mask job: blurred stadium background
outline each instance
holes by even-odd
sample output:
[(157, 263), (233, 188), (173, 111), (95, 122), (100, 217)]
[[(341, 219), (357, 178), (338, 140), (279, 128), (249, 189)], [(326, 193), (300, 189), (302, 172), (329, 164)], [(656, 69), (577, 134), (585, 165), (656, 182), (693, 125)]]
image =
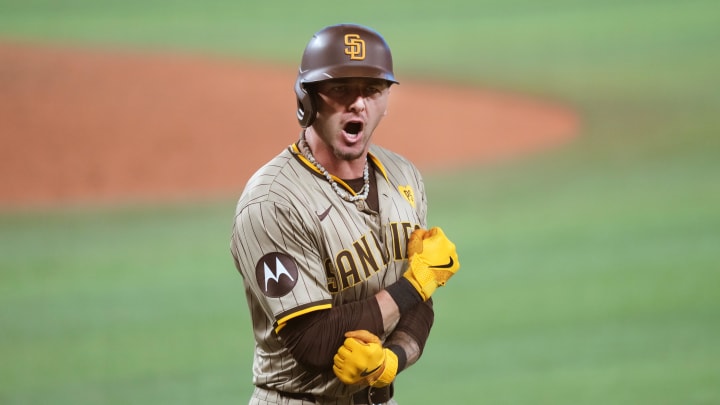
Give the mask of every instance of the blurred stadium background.
[[(465, 1), (267, 2), (132, 0), (0, 0), (0, 40), (89, 45), (107, 48), (222, 55), (294, 68), (309, 35), (323, 26), (347, 20), (375, 27), (392, 43), (397, 69), (405, 76), (530, 94), (573, 104), (582, 115), (584, 126), (579, 138), (564, 147), (520, 159), (426, 174), (431, 206), (430, 223), (442, 225), (456, 241), (464, 266), (455, 283), (438, 294), (436, 327), (421, 363), (398, 377), (397, 399), (404, 404), (456, 403), (485, 404), (720, 404), (720, 127), (720, 3), (713, 1)], [(245, 403), (251, 391), (252, 338), (240, 282), (227, 251), (234, 197), (208, 202), (187, 201), (164, 205), (105, 205), (0, 213), (0, 404)]]

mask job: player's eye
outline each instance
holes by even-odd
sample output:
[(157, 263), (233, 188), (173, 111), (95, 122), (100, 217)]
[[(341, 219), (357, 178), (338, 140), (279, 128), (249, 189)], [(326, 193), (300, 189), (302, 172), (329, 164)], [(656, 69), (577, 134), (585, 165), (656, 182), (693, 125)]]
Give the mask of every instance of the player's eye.
[(347, 93), (348, 89), (346, 85), (337, 85), (330, 88), (330, 92), (334, 93), (339, 95)]
[(380, 87), (376, 86), (367, 86), (365, 89), (365, 95), (368, 96), (374, 96), (379, 94), (383, 91), (382, 90)]

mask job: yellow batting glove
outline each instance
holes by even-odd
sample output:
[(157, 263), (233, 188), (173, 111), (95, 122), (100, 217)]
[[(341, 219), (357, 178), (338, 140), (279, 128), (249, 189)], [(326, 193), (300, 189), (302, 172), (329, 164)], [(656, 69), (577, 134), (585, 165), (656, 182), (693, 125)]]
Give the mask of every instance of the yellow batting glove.
[(423, 251), (423, 241), (424, 237), (428, 234), (427, 230), (420, 228), (414, 230), (411, 234), (408, 241), (407, 252), (408, 257), (410, 258), (416, 253)]
[(345, 333), (346, 340), (334, 357), (333, 372), (344, 383), (350, 385), (362, 382), (373, 387), (383, 387), (391, 384), (397, 374), (398, 364), (398, 357), (390, 350), (382, 347), (382, 343), (377, 336), (366, 330), (358, 330)]
[(413, 232), (410, 237), (408, 243), (409, 267), (403, 276), (409, 281), (422, 297), (424, 301), (428, 300), (438, 286), (444, 286), (449, 279), (456, 273), (460, 266), (455, 245), (450, 241), (439, 227), (434, 227), (427, 231), (419, 229)]

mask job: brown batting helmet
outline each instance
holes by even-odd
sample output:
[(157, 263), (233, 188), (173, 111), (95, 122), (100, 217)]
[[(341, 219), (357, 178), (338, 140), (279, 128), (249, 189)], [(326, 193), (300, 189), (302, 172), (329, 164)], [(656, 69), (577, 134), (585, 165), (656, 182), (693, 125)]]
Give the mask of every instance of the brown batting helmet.
[(336, 78), (370, 78), (383, 79), (392, 83), (398, 83), (394, 77), (391, 51), (383, 37), (375, 31), (367, 27), (353, 24), (339, 24), (324, 28), (315, 34), (305, 48), (294, 87), (297, 99), (297, 118), (302, 128), (310, 126), (314, 120), (317, 112), (314, 95), (308, 84)]

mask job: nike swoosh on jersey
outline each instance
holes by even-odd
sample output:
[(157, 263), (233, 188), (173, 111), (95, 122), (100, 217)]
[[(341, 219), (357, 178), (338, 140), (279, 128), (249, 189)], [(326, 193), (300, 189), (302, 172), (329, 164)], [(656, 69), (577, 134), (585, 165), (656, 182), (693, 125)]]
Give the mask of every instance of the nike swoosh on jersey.
[(454, 262), (453, 258), (451, 257), (448, 258), (450, 259), (448, 263), (443, 265), (439, 265), (429, 266), (431, 268), (450, 268), (453, 266)]
[(320, 221), (322, 221), (326, 218), (330, 211), (332, 207), (332, 205), (331, 204), (325, 211), (321, 213), (315, 212), (318, 217)]
[(370, 375), (377, 371), (383, 365), (381, 364), (372, 370), (368, 371), (367, 368), (363, 371), (360, 374), (361, 377), (365, 377)]

